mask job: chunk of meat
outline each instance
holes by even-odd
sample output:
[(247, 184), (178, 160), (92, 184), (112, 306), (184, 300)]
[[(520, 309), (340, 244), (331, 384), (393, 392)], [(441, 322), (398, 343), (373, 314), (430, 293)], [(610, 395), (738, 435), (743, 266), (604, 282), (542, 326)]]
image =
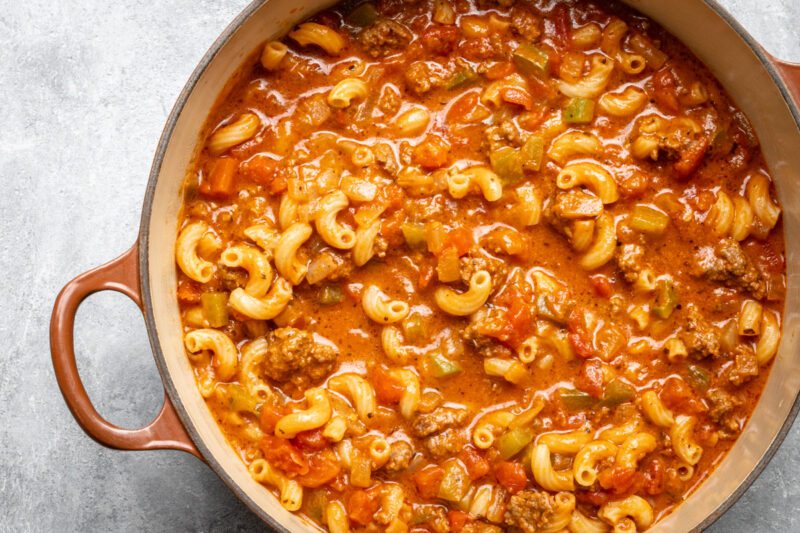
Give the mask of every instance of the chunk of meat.
[(706, 396), (711, 406), (708, 413), (711, 419), (722, 428), (723, 432), (722, 436), (727, 437), (735, 436), (740, 430), (739, 422), (734, 415), (734, 410), (741, 402), (736, 398), (722, 389), (711, 389), (707, 392)]
[(435, 533), (449, 533), (450, 529), (447, 514), (444, 508), (438, 505), (430, 505), (423, 504), (414, 506), (413, 523), (423, 524)]
[(603, 213), (603, 205), (600, 198), (577, 189), (572, 189), (568, 191), (556, 194), (555, 198), (551, 205), (552, 216), (569, 220), (594, 218)]
[(485, 255), (469, 255), (461, 258), (460, 263), (460, 273), (462, 281), (466, 284), (468, 284), (473, 274), (481, 270), (486, 270), (491, 275), (493, 287), (495, 288), (502, 284), (507, 278), (508, 268), (507, 263), (501, 260)]
[(759, 371), (758, 361), (753, 350), (749, 346), (738, 345), (734, 351), (734, 364), (729, 373), (728, 378), (731, 383), (738, 386), (743, 384), (749, 381), (758, 375)]
[(454, 26), (442, 25), (435, 25), (428, 28), (422, 38), (423, 46), (429, 51), (435, 54), (446, 55), (450, 53), (460, 38), (460, 30)]
[(479, 521), (467, 523), (460, 531), (462, 533), (500, 533), (503, 531), (500, 527)]
[(396, 473), (407, 469), (414, 453), (412, 446), (408, 443), (404, 441), (395, 441), (390, 446), (390, 454), (389, 459), (384, 466), (385, 470), (390, 473)]
[(554, 516), (554, 497), (545, 492), (534, 490), (524, 490), (510, 497), (504, 518), (505, 525), (516, 526), (526, 533), (534, 533), (543, 529), (550, 525)]
[(523, 143), (519, 131), (513, 122), (506, 120), (498, 125), (490, 126), (484, 130), (484, 149), (487, 154), (506, 146), (519, 147)]
[(417, 61), (408, 66), (404, 74), (405, 84), (408, 89), (418, 95), (424, 94), (434, 88), (443, 84), (445, 78), (442, 68), (437, 68), (437, 64), (423, 61)]
[(621, 271), (625, 280), (631, 283), (636, 282), (643, 267), (643, 262), (644, 250), (642, 246), (635, 244), (625, 244), (618, 247), (616, 251), (615, 256), (619, 270)]
[(479, 354), (483, 357), (510, 357), (511, 355), (509, 348), (499, 341), (496, 336), (487, 335), (487, 332), (501, 332), (505, 330), (507, 325), (507, 314), (500, 309), (496, 308), (487, 309), (483, 308), (471, 316), (471, 323), (463, 331), (462, 335), (465, 341)]
[(382, 19), (363, 31), (360, 36), (361, 42), (367, 54), (374, 58), (385, 56), (403, 49), (409, 44), (413, 37), (412, 33), (403, 25), (393, 20), (387, 19)]
[(440, 407), (430, 413), (418, 415), (414, 420), (412, 426), (412, 431), (415, 437), (426, 437), (452, 427), (461, 425), (467, 420), (467, 411), (463, 409), (459, 409), (446, 407)]
[(682, 332), (681, 337), (686, 347), (688, 356), (697, 359), (703, 359), (709, 357), (716, 358), (720, 356), (721, 350), (718, 333), (716, 329), (708, 323), (708, 322), (694, 305), (690, 305), (687, 310), (688, 316)]
[(714, 248), (706, 247), (701, 249), (698, 253), (697, 259), (700, 272), (709, 280), (716, 281), (730, 287), (746, 290), (756, 299), (763, 299), (766, 294), (766, 286), (763, 276), (754, 265), (738, 243), (733, 239), (725, 238)]
[(512, 27), (516, 33), (530, 41), (536, 41), (540, 36), (542, 32), (542, 21), (529, 10), (522, 6), (517, 5), (512, 8), (511, 13), (511, 21)]
[(468, 440), (464, 430), (451, 428), (423, 439), (423, 444), (430, 455), (436, 458), (442, 458), (447, 456), (451, 456), (457, 453), (466, 445)]
[(280, 383), (291, 383), (299, 388), (303, 388), (321, 380), (334, 369), (338, 355), (336, 350), (332, 347), (315, 341), (312, 334), (306, 331), (290, 327), (286, 327), (271, 331), (267, 338), (268, 346), (263, 365), (264, 374), (271, 379)]

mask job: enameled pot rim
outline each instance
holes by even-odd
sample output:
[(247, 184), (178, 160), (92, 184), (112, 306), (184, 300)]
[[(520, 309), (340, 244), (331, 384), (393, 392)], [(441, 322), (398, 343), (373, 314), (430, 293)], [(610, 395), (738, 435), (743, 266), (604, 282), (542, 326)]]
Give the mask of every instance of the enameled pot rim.
[[(145, 193), (140, 223), (139, 242), (139, 266), (141, 290), (145, 322), (153, 354), (166, 391), (180, 419), (194, 443), (208, 464), (236, 496), (252, 511), (276, 531), (289, 533), (288, 529), (253, 501), (221, 466), (199, 434), (178, 393), (167, 366), (158, 336), (154, 314), (149, 272), (149, 228), (157, 181), (172, 134), (188, 100), (202, 75), (220, 51), (234, 36), (237, 31), (267, 0), (254, 0), (231, 22), (214, 42), (195, 68), (179, 95), (168, 117), (156, 150)], [(727, 511), (747, 490), (765, 468), (785, 438), (800, 410), (800, 391), (797, 391), (790, 411), (765, 453), (743, 482), (711, 513), (694, 530), (701, 531), (708, 527)], [(707, 6), (744, 40), (766, 70), (779, 90), (791, 113), (796, 125), (800, 128), (800, 110), (791, 97), (791, 92), (780, 76), (772, 58), (746, 30), (715, 0), (700, 0)], [(168, 232), (175, 228), (163, 228)]]

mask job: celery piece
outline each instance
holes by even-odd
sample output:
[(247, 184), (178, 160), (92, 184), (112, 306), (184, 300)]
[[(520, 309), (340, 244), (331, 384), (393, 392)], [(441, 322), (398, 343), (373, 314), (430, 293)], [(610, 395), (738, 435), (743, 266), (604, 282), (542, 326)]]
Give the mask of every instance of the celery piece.
[(666, 231), (669, 221), (669, 216), (659, 210), (644, 204), (637, 204), (633, 209), (631, 214), (630, 223), (631, 228), (640, 232), (656, 235), (661, 235)]
[(323, 305), (332, 305), (340, 303), (343, 299), (343, 292), (341, 286), (334, 284), (330, 284), (322, 287), (318, 294), (318, 302)]
[(568, 124), (583, 124), (590, 123), (593, 119), (595, 103), (594, 101), (586, 98), (577, 97), (570, 99), (564, 109), (564, 122)]
[(704, 369), (697, 365), (688, 365), (687, 369), (688, 379), (689, 383), (696, 389), (700, 391), (705, 391), (709, 388), (710, 382), (710, 374)]
[(416, 343), (422, 341), (427, 338), (428, 334), (427, 324), (423, 315), (417, 312), (412, 312), (402, 323), (403, 332), (406, 342)]
[(445, 472), (439, 487), (438, 493), (438, 497), (444, 500), (452, 502), (458, 502), (463, 499), (470, 487), (471, 481), (466, 471), (458, 461), (451, 461), (443, 466)]
[(203, 315), (210, 327), (216, 328), (226, 326), (229, 320), (227, 308), (228, 296), (228, 292), (207, 292), (202, 294), (200, 298)]
[(635, 389), (626, 383), (618, 379), (614, 379), (606, 386), (603, 397), (600, 405), (606, 407), (613, 407), (631, 401), (635, 396)]
[(529, 43), (523, 43), (513, 52), (513, 59), (518, 69), (523, 73), (527, 75), (535, 75), (539, 76), (548, 74), (549, 56), (545, 51)]
[(521, 451), (533, 440), (534, 436), (531, 430), (525, 427), (517, 427), (501, 435), (497, 440), (497, 448), (501, 457), (506, 461)]
[(490, 160), (491, 166), (494, 171), (500, 178), (504, 184), (514, 183), (522, 179), (524, 176), (523, 172), (522, 159), (518, 150), (510, 147), (502, 147), (490, 153)]
[(354, 449), (351, 455), (350, 462), (350, 484), (357, 487), (366, 488), (372, 484), (371, 475), (372, 467), (371, 458), (361, 451), (357, 449)]
[(563, 388), (558, 391), (559, 396), (567, 409), (574, 411), (588, 409), (594, 407), (599, 401), (587, 393), (576, 389), (569, 389)]
[(416, 222), (404, 222), (400, 227), (407, 245), (411, 248), (419, 248), (425, 245), (426, 241), (426, 229), (424, 223)]
[(432, 376), (436, 378), (443, 378), (459, 374), (464, 370), (459, 363), (449, 359), (437, 351), (433, 351), (427, 355), (428, 364), (429, 371)]
[(308, 491), (308, 488), (304, 499), (303, 509), (306, 515), (307, 515), (319, 523), (323, 523), (325, 515), (325, 509), (328, 502), (328, 498), (326, 490), (322, 489)]
[(232, 384), (226, 384), (224, 389), (229, 409), (236, 412), (247, 412), (256, 413), (257, 401), (244, 386), (234, 383)]
[(346, 22), (352, 26), (361, 27), (365, 27), (373, 25), (378, 17), (378, 13), (374, 5), (370, 3), (364, 3), (357, 7), (346, 16)]
[(471, 68), (465, 67), (455, 72), (445, 84), (446, 89), (451, 90), (467, 86), (473, 83), (479, 79), (479, 77)]
[(521, 149), (521, 155), (522, 165), (525, 170), (537, 171), (540, 170), (544, 155), (544, 139), (538, 135), (530, 135)]
[(658, 284), (656, 291), (656, 300), (652, 308), (653, 314), (662, 319), (669, 318), (679, 302), (678, 295), (672, 280), (661, 280)]

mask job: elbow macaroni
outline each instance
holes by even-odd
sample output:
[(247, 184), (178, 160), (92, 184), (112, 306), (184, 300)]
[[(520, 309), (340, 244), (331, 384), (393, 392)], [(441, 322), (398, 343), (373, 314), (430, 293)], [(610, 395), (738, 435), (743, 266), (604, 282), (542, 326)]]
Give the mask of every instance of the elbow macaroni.
[(235, 289), (231, 293), (229, 299), (229, 305), (235, 310), (243, 315), (256, 320), (271, 320), (280, 314), (286, 307), (293, 297), (293, 291), (290, 283), (281, 278), (277, 278), (266, 295), (260, 298), (256, 298), (240, 288)]
[(439, 308), (449, 314), (457, 316), (466, 316), (472, 314), (482, 307), (486, 302), (492, 290), (492, 281), (491, 276), (488, 271), (482, 270), (473, 274), (469, 283), (469, 288), (466, 292), (459, 294), (449, 288), (441, 287), (435, 291), (434, 296), (436, 302)]
[(289, 33), (288, 36), (304, 47), (312, 44), (318, 46), (324, 50), (330, 55), (337, 56), (345, 46), (344, 38), (337, 32), (331, 28), (321, 24), (311, 22), (307, 22), (299, 25), (295, 31)]
[(370, 285), (364, 291), (362, 297), (362, 307), (366, 315), (372, 320), (381, 324), (388, 324), (397, 322), (402, 320), (409, 314), (409, 307), (407, 303), (399, 300), (392, 300), (375, 285)]
[(556, 183), (559, 188), (565, 190), (571, 189), (575, 187), (584, 186), (600, 198), (604, 205), (616, 202), (619, 198), (619, 195), (616, 182), (609, 172), (598, 164), (594, 163), (575, 163), (565, 167), (558, 175), (556, 179)]
[(223, 381), (227, 381), (231, 379), (236, 375), (238, 368), (238, 351), (232, 340), (223, 332), (213, 329), (199, 329), (188, 332), (184, 337), (184, 343), (187, 350), (192, 353), (196, 353), (203, 350), (213, 351), (216, 362), (216, 370), (218, 378)]
[(313, 231), (309, 224), (297, 222), (291, 225), (282, 233), (275, 250), (275, 265), (280, 275), (293, 285), (298, 285), (303, 279), (307, 271), (307, 265), (298, 258), (298, 250), (310, 237)]
[(249, 140), (255, 136), (261, 126), (261, 122), (258, 116), (253, 113), (245, 113), (232, 123), (224, 126), (215, 131), (209, 139), (207, 147), (211, 155), (220, 155), (229, 149), (245, 142)]
[(327, 391), (320, 388), (315, 388), (305, 391), (305, 397), (307, 404), (307, 408), (284, 416), (277, 423), (275, 427), (275, 434), (280, 437), (287, 438), (292, 438), (301, 432), (316, 429), (322, 427), (328, 422), (331, 417), (332, 411), (330, 399)]
[(447, 180), (448, 191), (453, 198), (458, 199), (463, 198), (473, 190), (474, 186), (477, 186), (487, 201), (494, 202), (498, 200), (502, 197), (503, 189), (502, 183), (498, 175), (488, 168), (483, 166), (473, 167), (448, 175)]
[(210, 230), (206, 223), (198, 221), (190, 224), (183, 228), (177, 239), (176, 246), (176, 260), (182, 272), (195, 281), (202, 283), (206, 283), (210, 281), (216, 269), (212, 263), (201, 258), (197, 252), (198, 245), (202, 239)]
[(593, 270), (598, 268), (610, 261), (614, 254), (617, 242), (615, 219), (609, 213), (604, 212), (597, 218), (595, 239), (588, 251), (580, 258), (579, 262), (580, 266), (587, 270)]
[(587, 76), (574, 83), (570, 83), (560, 80), (557, 83), (559, 90), (565, 95), (569, 97), (594, 98), (600, 95), (607, 85), (614, 68), (614, 61), (607, 57), (599, 54), (591, 57), (591, 66), (590, 71)]
[(329, 389), (349, 397), (353, 403), (360, 419), (365, 423), (371, 420), (375, 415), (377, 407), (374, 389), (370, 383), (360, 376), (348, 373), (349, 374), (342, 374), (332, 377), (328, 382)]

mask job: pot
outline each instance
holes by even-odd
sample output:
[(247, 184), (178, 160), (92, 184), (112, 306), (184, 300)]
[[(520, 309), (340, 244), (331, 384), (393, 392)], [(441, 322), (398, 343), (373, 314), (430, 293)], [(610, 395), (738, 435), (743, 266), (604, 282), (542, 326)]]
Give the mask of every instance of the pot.
[[(83, 274), (68, 283), (56, 299), (51, 322), (51, 350), (56, 376), (67, 405), (84, 431), (102, 445), (123, 450), (175, 449), (190, 453), (207, 463), (248, 507), (277, 531), (295, 531), (312, 527), (301, 518), (285, 510), (271, 493), (254, 481), (226, 441), (200, 395), (182, 343), (180, 315), (177, 303), (174, 250), (183, 179), (198, 149), (198, 141), (209, 111), (228, 82), (245, 59), (268, 38), (284, 34), (292, 25), (333, 2), (300, 0), (264, 0), (252, 3), (224, 31), (198, 65), (175, 104), (158, 145), (145, 196), (138, 240), (126, 253), (104, 265)], [(800, 66), (782, 62), (771, 56), (713, 0), (626, 0), (632, 6), (658, 22), (689, 47), (709, 67), (751, 121), (760, 138), (783, 208), (788, 268), (788, 287), (782, 344), (762, 396), (746, 428), (727, 457), (689, 499), (655, 526), (655, 530), (680, 531), (704, 529), (725, 512), (760, 474), (784, 438), (800, 407), (800, 233), (800, 189), (795, 184), (800, 168)], [(143, 312), (155, 360), (164, 384), (165, 397), (162, 409), (150, 424), (140, 429), (121, 429), (104, 420), (92, 405), (77, 371), (73, 342), (73, 326), (77, 308), (88, 295), (101, 290), (119, 291), (133, 300)]]

